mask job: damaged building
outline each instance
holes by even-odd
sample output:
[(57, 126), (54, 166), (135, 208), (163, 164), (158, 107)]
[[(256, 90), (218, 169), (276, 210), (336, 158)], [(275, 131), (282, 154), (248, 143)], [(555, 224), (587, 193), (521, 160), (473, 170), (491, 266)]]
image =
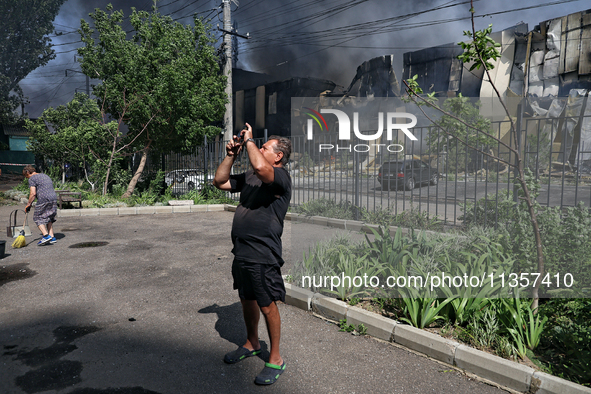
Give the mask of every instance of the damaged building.
[[(308, 118), (301, 113), (301, 109), (305, 106), (310, 106), (317, 110), (321, 107), (326, 107), (326, 102), (341, 98), (349, 101), (357, 97), (398, 97), (400, 89), (393, 67), (394, 55), (387, 55), (371, 59), (363, 63), (358, 67), (355, 75), (348, 88), (344, 91), (333, 82), (328, 80), (295, 77), (287, 80), (279, 81), (271, 81), (271, 76), (236, 69), (233, 71), (234, 97), (234, 134), (238, 133), (246, 122), (252, 125), (255, 138), (265, 137), (265, 130), (277, 135), (303, 137), (305, 133), (305, 126)], [(293, 98), (312, 99), (311, 103), (299, 105), (291, 102)], [(329, 130), (334, 130), (336, 119), (328, 117)], [(299, 140), (294, 147), (295, 151), (304, 149), (297, 146), (303, 142)]]
[[(491, 38), (501, 44), (501, 57), (495, 61), (491, 76), (504, 97), (568, 97), (572, 89), (591, 89), (591, 9), (540, 23), (532, 31), (528, 31), (528, 24), (523, 23), (499, 32), (492, 33)], [(403, 59), (403, 80), (418, 74), (417, 81), (426, 93), (435, 92), (438, 97), (450, 97), (461, 93), (464, 97), (492, 98), (490, 84), (482, 84), (484, 69), (468, 71), (471, 65), (464, 65), (456, 57), (462, 53), (461, 47), (453, 42), (442, 46), (405, 53)]]
[(263, 137), (265, 129), (271, 130), (273, 134), (284, 135), (298, 135), (303, 134), (303, 130), (291, 130), (291, 116), (299, 116), (299, 112), (293, 115), (291, 99), (299, 97), (317, 97), (319, 105), (322, 97), (399, 97), (400, 87), (393, 68), (394, 55), (387, 55), (371, 59), (361, 64), (357, 69), (356, 74), (346, 90), (338, 89), (334, 82), (321, 79), (296, 77), (280, 81), (275, 81), (269, 75), (245, 71), (238, 69), (233, 69), (234, 111), (234, 133), (239, 132), (246, 122), (253, 126), (255, 137)]
[(260, 138), (264, 137), (265, 130), (269, 130), (272, 134), (284, 136), (291, 136), (291, 97), (318, 97), (326, 92), (334, 91), (336, 84), (331, 81), (313, 78), (304, 78), (296, 77), (280, 81), (275, 81), (268, 75), (233, 69), (234, 101), (233, 112), (234, 122), (233, 130), (235, 135), (243, 128), (245, 123), (249, 123), (253, 128), (254, 138)]
[[(591, 88), (591, 9), (538, 23), (531, 31), (527, 23), (522, 23), (490, 35), (500, 45), (501, 56), (494, 62), (490, 75), (514, 118), (522, 118), (523, 142), (531, 148), (534, 141), (537, 149), (548, 149), (548, 162), (579, 164), (583, 170), (591, 160), (591, 102), (587, 99)], [(234, 133), (238, 132), (246, 121), (254, 126), (256, 137), (263, 137), (266, 129), (275, 134), (296, 136), (303, 136), (308, 119), (291, 100), (296, 97), (316, 98), (310, 108), (317, 110), (329, 102), (334, 105), (334, 98), (340, 98), (338, 105), (355, 105), (355, 98), (398, 97), (404, 92), (394, 71), (394, 55), (386, 55), (371, 59), (359, 65), (349, 86), (341, 91), (333, 81), (296, 77), (281, 81), (273, 81), (270, 76), (234, 70)], [(495, 130), (504, 142), (510, 142), (510, 124), (483, 69), (470, 70), (471, 64), (463, 64), (457, 57), (464, 51), (456, 42), (403, 54), (402, 80), (418, 75), (417, 81), (425, 93), (433, 93), (441, 99), (461, 95), (480, 101), (480, 114), (496, 123)], [(329, 116), (326, 120), (330, 130), (334, 130), (335, 117)], [(417, 150), (424, 154), (424, 147), (420, 146)], [(424, 120), (418, 126), (428, 126)]]
[(345, 95), (359, 97), (399, 97), (400, 87), (393, 68), (394, 59), (394, 55), (386, 55), (371, 59), (363, 63), (357, 68), (355, 76), (346, 91)]
[[(591, 160), (591, 102), (588, 98), (591, 87), (591, 9), (538, 23), (530, 32), (527, 24), (523, 23), (500, 32), (493, 33), (491, 37), (500, 44), (501, 57), (492, 63), (496, 66), (491, 71), (491, 77), (505, 101), (510, 103), (509, 109), (513, 117), (524, 117), (525, 140), (532, 135), (538, 148), (549, 149), (552, 162), (578, 164), (583, 170)], [(454, 97), (459, 94), (480, 99), (481, 104), (480, 111), (482, 115), (494, 121), (506, 120), (505, 114), (482, 68), (470, 71), (470, 64), (464, 64), (456, 58), (463, 51), (456, 43), (404, 53), (403, 76), (404, 80), (418, 75), (417, 81), (426, 93), (434, 93), (439, 97)], [(508, 142), (509, 126), (505, 124), (499, 130), (500, 136)], [(523, 111), (518, 114), (518, 107)]]

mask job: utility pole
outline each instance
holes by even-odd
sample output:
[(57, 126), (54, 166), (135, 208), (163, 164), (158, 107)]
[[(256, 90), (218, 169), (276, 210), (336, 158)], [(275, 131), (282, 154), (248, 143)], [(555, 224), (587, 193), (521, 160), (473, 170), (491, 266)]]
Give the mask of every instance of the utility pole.
[(231, 18), (231, 0), (222, 0), (223, 4), (223, 18), (224, 22), (223, 29), (225, 30), (223, 43), (224, 43), (225, 54), (224, 73), (227, 77), (227, 83), (225, 91), (228, 101), (226, 104), (226, 109), (224, 117), (224, 141), (228, 141), (232, 138), (233, 132), (233, 104), (232, 81), (232, 36), (228, 32), (232, 31)]
[(227, 96), (228, 100), (224, 117), (224, 141), (228, 141), (232, 138), (233, 132), (233, 116), (232, 112), (233, 106), (232, 79), (232, 72), (233, 60), (232, 62), (233, 51), (232, 44), (233, 40), (236, 36), (246, 39), (250, 38), (249, 34), (242, 35), (233, 30), (231, 19), (231, 1), (238, 7), (238, 0), (222, 0), (223, 4), (223, 12), (224, 24), (223, 28), (218, 28), (219, 31), (223, 32), (224, 62), (224, 73), (227, 77), (227, 83), (225, 92)]

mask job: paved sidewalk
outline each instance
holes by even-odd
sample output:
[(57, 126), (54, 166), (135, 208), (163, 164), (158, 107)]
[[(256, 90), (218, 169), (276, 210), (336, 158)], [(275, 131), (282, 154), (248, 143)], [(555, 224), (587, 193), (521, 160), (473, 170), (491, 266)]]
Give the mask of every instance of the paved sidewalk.
[[(504, 391), (469, 378), (443, 365), (389, 344), (367, 337), (357, 337), (338, 331), (338, 327), (292, 306), (280, 305), (283, 323), (282, 354), (287, 363), (286, 371), (275, 385), (269, 388), (254, 386), (253, 379), (263, 367), (263, 360), (254, 357), (235, 365), (225, 365), (221, 358), (244, 340), (240, 305), (232, 286), (230, 268), (232, 259), (229, 235), (233, 214), (228, 212), (60, 218), (56, 224), (58, 243), (37, 248), (38, 231), (27, 237), (28, 247), (21, 249), (10, 249), (11, 240), (7, 240), (6, 256), (0, 264), (0, 393), (154, 394), (274, 392), (284, 393), (500, 393)], [(329, 236), (325, 227), (286, 222), (284, 241), (297, 258), (308, 248), (304, 242)], [(105, 246), (73, 249), (68, 247), (77, 243), (107, 241)], [(6, 218), (15, 207), (0, 207), (0, 218)], [(268, 343), (265, 327), (261, 321), (261, 338)]]

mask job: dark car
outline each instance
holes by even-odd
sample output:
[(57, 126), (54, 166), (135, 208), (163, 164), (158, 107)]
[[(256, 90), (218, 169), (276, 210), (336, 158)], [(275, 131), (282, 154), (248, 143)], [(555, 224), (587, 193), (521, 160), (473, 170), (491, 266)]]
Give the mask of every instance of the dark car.
[(421, 160), (415, 159), (404, 159), (406, 160), (388, 161), (383, 163), (379, 170), (378, 178), (383, 190), (392, 189), (396, 189), (403, 187), (407, 190), (413, 190), (416, 184), (429, 183), (432, 185), (436, 185), (438, 181), (438, 171)]

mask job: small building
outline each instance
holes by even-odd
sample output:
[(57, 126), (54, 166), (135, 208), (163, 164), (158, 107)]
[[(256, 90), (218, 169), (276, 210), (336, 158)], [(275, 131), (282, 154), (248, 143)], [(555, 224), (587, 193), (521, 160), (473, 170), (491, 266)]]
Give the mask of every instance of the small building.
[(20, 174), (24, 166), (30, 164), (35, 164), (35, 157), (33, 153), (28, 150), (26, 143), (30, 136), (29, 131), (25, 129), (24, 122), (20, 122), (14, 125), (0, 124), (0, 168), (3, 173), (15, 173)]

